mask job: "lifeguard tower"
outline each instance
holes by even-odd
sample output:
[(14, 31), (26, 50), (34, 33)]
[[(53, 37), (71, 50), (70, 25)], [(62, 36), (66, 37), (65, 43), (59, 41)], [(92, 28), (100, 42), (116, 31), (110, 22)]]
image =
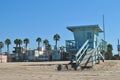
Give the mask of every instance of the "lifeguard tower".
[(79, 65), (82, 66), (92, 66), (96, 63), (99, 63), (101, 58), (104, 62), (104, 58), (102, 54), (101, 53), (101, 52), (106, 51), (106, 45), (107, 45), (106, 41), (102, 40), (101, 41), (98, 39), (99, 33), (103, 32), (103, 30), (97, 25), (85, 25), (81, 26), (71, 26), (66, 28), (71, 31), (72, 33), (73, 31), (74, 39), (75, 40), (66, 40), (66, 51), (69, 52), (71, 60), (71, 64), (75, 66), (74, 67), (76, 70)]

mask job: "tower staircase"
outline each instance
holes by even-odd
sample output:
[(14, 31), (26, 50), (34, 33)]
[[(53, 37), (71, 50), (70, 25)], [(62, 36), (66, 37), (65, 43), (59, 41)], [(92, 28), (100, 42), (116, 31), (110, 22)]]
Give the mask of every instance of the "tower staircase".
[(101, 40), (101, 41), (94, 49), (90, 48), (89, 47), (89, 40), (87, 40), (77, 52), (74, 56), (74, 58), (73, 56), (70, 63), (75, 70), (77, 70), (78, 67), (93, 67), (96, 63), (100, 63), (100, 61), (101, 59), (104, 63), (104, 57), (101, 53), (104, 49), (105, 51), (106, 46), (105, 41)]

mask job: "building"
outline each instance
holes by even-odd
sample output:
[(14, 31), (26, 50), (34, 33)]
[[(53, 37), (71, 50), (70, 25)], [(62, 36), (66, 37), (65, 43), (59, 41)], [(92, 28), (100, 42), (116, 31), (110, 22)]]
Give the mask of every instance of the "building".
[(24, 61), (25, 57), (25, 49), (22, 47), (14, 47), (14, 51), (13, 52), (14, 56), (12, 61)]
[(62, 54), (59, 49), (57, 51), (56, 49), (52, 51), (52, 60), (54, 61), (58, 60), (57, 61), (61, 60), (61, 54)]
[(7, 63), (7, 55), (0, 55), (0, 63)]
[(48, 61), (49, 59), (49, 55), (45, 50), (42, 46), (40, 50), (36, 49), (32, 50), (28, 50), (28, 60), (31, 61)]
[(47, 60), (48, 62), (49, 58), (49, 52), (48, 52), (42, 47), (38, 50), (39, 49), (35, 49), (27, 48), (27, 49), (24, 47), (14, 47), (15, 50), (13, 51), (14, 55), (14, 60), (12, 61), (46, 61)]

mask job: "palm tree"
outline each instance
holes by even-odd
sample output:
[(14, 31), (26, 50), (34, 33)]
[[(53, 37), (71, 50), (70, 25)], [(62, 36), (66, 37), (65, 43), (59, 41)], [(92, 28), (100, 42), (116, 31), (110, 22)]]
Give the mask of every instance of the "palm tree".
[(111, 60), (113, 55), (112, 51), (113, 49), (112, 45), (110, 44), (108, 44), (107, 47), (107, 51), (105, 55), (106, 59)]
[(19, 39), (15, 39), (14, 42), (15, 46), (16, 44), (15, 51), (15, 57), (16, 61), (18, 56), (16, 55), (19, 54), (18, 47), (19, 43)]
[(24, 41), (26, 49), (26, 58), (28, 61), (28, 57), (27, 48), (29, 43), (29, 39), (27, 38), (25, 38)]
[(6, 46), (7, 44), (7, 49), (8, 61), (10, 61), (10, 57), (9, 50), (9, 45), (11, 44), (11, 40), (10, 39), (6, 39), (5, 42)]
[(18, 43), (19, 47), (21, 47), (22, 41), (21, 39), (18, 39)]
[(22, 41), (23, 40), (19, 39), (18, 40), (19, 49), (18, 47), (19, 52), (18, 50), (18, 56), (20, 61), (23, 61), (24, 55), (24, 53), (23, 55), (21, 51), (22, 47), (21, 49)]
[[(42, 40), (39, 36), (36, 40), (37, 43), (38, 41), (38, 49), (37, 47), (38, 51), (38, 55), (39, 55), (39, 51), (41, 50), (40, 47), (40, 43)], [(38, 56), (36, 58), (36, 62), (38, 60)]]
[(38, 52), (40, 48), (40, 43), (42, 40), (39, 36), (36, 40), (37, 43), (38, 41)]
[(45, 49), (47, 49), (47, 44), (48, 46), (49, 42), (46, 38), (43, 42), (45, 46)]
[(5, 42), (5, 43), (7, 46), (7, 52), (9, 55), (9, 45), (11, 44), (11, 40), (10, 39), (6, 39)]
[(57, 51), (57, 41), (61, 40), (60, 39), (60, 35), (59, 34), (55, 34), (53, 38), (54, 38), (55, 42), (55, 48)]
[(27, 47), (29, 43), (29, 39), (27, 38), (25, 38), (24, 41), (26, 49), (27, 49)]
[(50, 44), (47, 45), (47, 50), (51, 50), (52, 48)]
[(0, 42), (0, 52), (2, 56), (2, 48), (4, 47), (4, 43), (2, 42)]
[(48, 44), (47, 47), (48, 59), (49, 60), (51, 61), (52, 59), (52, 54), (51, 49), (52, 49), (50, 44)]
[(15, 39), (14, 41), (14, 45), (15, 43), (17, 48), (19, 44), (19, 39)]
[[(22, 55), (21, 52), (21, 48), (22, 40), (20, 39), (15, 39), (14, 42), (16, 45), (15, 49), (16, 55), (17, 53), (20, 60), (21, 58), (22, 61), (23, 57), (22, 60), (20, 54), (21, 55)], [(19, 46), (19, 47), (18, 48), (18, 46)], [(16, 57), (17, 59), (17, 56)]]

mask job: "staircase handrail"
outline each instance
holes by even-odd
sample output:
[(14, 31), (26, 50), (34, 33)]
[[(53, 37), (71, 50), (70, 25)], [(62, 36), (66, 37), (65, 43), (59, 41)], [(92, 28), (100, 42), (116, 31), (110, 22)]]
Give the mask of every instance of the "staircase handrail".
[(79, 57), (78, 56), (83, 49), (84, 49), (87, 44), (88, 44), (89, 40), (87, 40), (79, 50), (75, 56), (75, 57)]
[(88, 44), (85, 49), (78, 58), (77, 61), (81, 60), (80, 59), (88, 48), (89, 46)]
[(76, 66), (74, 67), (75, 69), (76, 70), (79, 65), (80, 64), (82, 60), (81, 61), (83, 54), (85, 54), (89, 46), (88, 42), (89, 44), (89, 40), (86, 40), (86, 41), (78, 51), (75, 56), (74, 58), (76, 62)]
[(94, 51), (91, 55), (93, 56), (93, 54), (94, 54), (98, 51), (99, 56), (101, 56), (101, 57), (104, 61), (104, 58), (102, 54), (99, 52), (101, 51), (100, 46), (102, 43), (102, 41), (100, 41), (98, 45), (96, 47)]

